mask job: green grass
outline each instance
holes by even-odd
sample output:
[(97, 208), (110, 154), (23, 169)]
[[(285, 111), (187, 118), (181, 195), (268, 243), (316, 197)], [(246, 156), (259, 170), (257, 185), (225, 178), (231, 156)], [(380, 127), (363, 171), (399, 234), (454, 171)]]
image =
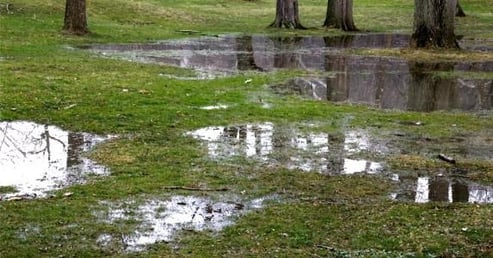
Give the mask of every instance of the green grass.
[[(0, 257), (104, 257), (108, 256), (129, 257), (213, 257), (224, 256), (247, 257), (358, 257), (430, 257), (434, 256), (487, 257), (492, 255), (492, 205), (453, 204), (434, 203), (420, 204), (389, 201), (388, 196), (396, 186), (387, 178), (372, 176), (328, 176), (261, 165), (241, 157), (222, 163), (207, 158), (205, 146), (183, 133), (203, 127), (218, 125), (224, 126), (266, 122), (292, 127), (315, 122), (314, 131), (343, 134), (346, 129), (363, 129), (382, 139), (397, 132), (415, 137), (401, 143), (410, 153), (378, 157), (395, 170), (444, 168), (443, 164), (433, 159), (435, 153), (413, 152), (414, 139), (431, 139), (432, 143), (423, 147), (435, 150), (439, 146), (458, 147), (449, 139), (474, 137), (491, 145), (493, 122), (491, 110), (480, 113), (442, 112), (423, 113), (373, 109), (362, 106), (318, 102), (295, 97), (282, 97), (269, 93), (266, 85), (282, 82), (302, 72), (287, 71), (267, 74), (245, 74), (205, 81), (187, 81), (167, 78), (159, 75), (189, 76), (190, 71), (172, 67), (135, 63), (99, 57), (70, 47), (92, 43), (141, 42), (187, 37), (181, 30), (195, 30), (205, 34), (250, 33), (289, 35), (340, 35), (340, 31), (321, 28), (325, 12), (325, 2), (310, 0), (300, 1), (301, 21), (309, 31), (284, 31), (266, 28), (274, 17), (274, 1), (211, 0), (106, 0), (88, 1), (88, 17), (91, 34), (83, 38), (61, 34), (64, 1), (44, 0), (0, 1), (0, 120), (27, 120), (56, 125), (68, 130), (121, 135), (86, 154), (111, 169), (111, 176), (91, 179), (88, 183), (56, 192), (54, 198), (0, 203)], [(204, 194), (181, 191), (163, 191), (163, 187), (171, 185), (229, 187), (229, 193), (254, 198), (277, 193), (281, 201), (270, 203), (264, 208), (240, 217), (235, 224), (218, 233), (202, 232), (183, 232), (173, 244), (156, 243), (145, 253), (125, 253), (118, 247), (104, 249), (95, 243), (102, 232), (120, 235), (132, 232), (138, 223), (132, 221), (110, 224), (97, 220), (92, 211), (108, 209), (102, 201), (120, 202), (131, 199), (141, 202), (147, 198), (159, 197), (166, 198), (175, 194)], [(369, 1), (355, 1), (354, 12), (356, 24), (363, 31), (412, 33), (413, 1), (401, 0)], [(488, 0), (463, 0), (462, 5), (469, 17), (457, 19), (457, 32), (469, 39), (492, 40), (493, 8)], [(397, 55), (414, 60), (483, 60), (475, 52), (406, 51), (376, 54)], [(493, 180), (491, 161), (473, 157), (463, 157), (460, 167), (472, 171), (471, 178), (490, 184)], [(228, 109), (211, 112), (197, 108), (218, 103), (232, 105)], [(259, 96), (273, 105), (271, 109), (263, 109), (258, 102)], [(469, 75), (475, 78), (491, 78), (491, 73)], [(1, 3), (12, 2), (10, 14)], [(0, 193), (12, 192), (14, 188), (0, 187)], [(379, 51), (370, 50), (359, 55), (374, 54)], [(74, 193), (69, 197), (63, 197), (64, 192)], [(245, 79), (254, 79), (246, 86)], [(419, 121), (423, 126), (411, 126)], [(487, 60), (492, 53), (485, 53)]]

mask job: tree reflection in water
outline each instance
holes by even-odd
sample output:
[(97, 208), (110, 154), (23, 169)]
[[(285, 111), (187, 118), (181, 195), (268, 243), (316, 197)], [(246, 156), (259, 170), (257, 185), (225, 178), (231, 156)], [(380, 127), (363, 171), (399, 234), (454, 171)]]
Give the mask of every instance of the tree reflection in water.
[(82, 133), (67, 132), (55, 126), (43, 125), (25, 121), (23, 122), (0, 122), (0, 186), (14, 186), (17, 192), (4, 195), (7, 197), (21, 195), (36, 196), (41, 197), (46, 195), (47, 191), (58, 189), (69, 185), (83, 182), (86, 174), (107, 174), (107, 169), (81, 156), (82, 152), (86, 151), (108, 138)]

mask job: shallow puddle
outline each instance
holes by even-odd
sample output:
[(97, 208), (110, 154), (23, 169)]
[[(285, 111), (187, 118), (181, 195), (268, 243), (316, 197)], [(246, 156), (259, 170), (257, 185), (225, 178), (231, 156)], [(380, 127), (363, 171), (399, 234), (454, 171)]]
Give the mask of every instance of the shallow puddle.
[(223, 195), (220, 199), (224, 201), (215, 201), (211, 198), (207, 197), (187, 196), (175, 196), (168, 200), (150, 200), (141, 205), (137, 205), (133, 202), (129, 202), (118, 204), (104, 203), (111, 208), (107, 215), (102, 218), (101, 215), (95, 215), (109, 223), (121, 223), (124, 221), (140, 221), (138, 228), (133, 234), (114, 236), (110, 234), (101, 234), (96, 242), (103, 247), (118, 246), (122, 245), (125, 251), (143, 251), (147, 245), (159, 242), (167, 242), (172, 241), (176, 234), (185, 231), (202, 231), (206, 230), (216, 232), (221, 230), (225, 227), (234, 223), (234, 220), (241, 215), (253, 210), (262, 208), (264, 201), (276, 198), (274, 197), (267, 197), (245, 201), (236, 196)]
[[(101, 55), (125, 59), (130, 61), (171, 65), (195, 70), (197, 79), (207, 79), (230, 75), (243, 71), (274, 71), (280, 69), (290, 69), (328, 72), (335, 75), (321, 78), (300, 78), (272, 87), (279, 92), (299, 93), (318, 99), (339, 102), (364, 103), (383, 108), (419, 111), (448, 110), (470, 110), (491, 109), (493, 105), (493, 79), (468, 79), (461, 76), (452, 78), (449, 74), (458, 72), (489, 73), (493, 72), (493, 61), (485, 62), (451, 62), (437, 63), (413, 62), (393, 57), (343, 55), (342, 51), (346, 49), (379, 48), (408, 48), (409, 36), (401, 34), (358, 34), (335, 37), (271, 37), (262, 35), (240, 36), (203, 37), (192, 39), (163, 41), (150, 44), (93, 45), (82, 47)], [(481, 41), (460, 41), (463, 48), (479, 51)]]
[(85, 176), (90, 174), (103, 175), (108, 173), (107, 169), (80, 155), (109, 138), (85, 133), (67, 132), (56, 126), (45, 125), (24, 121), (16, 121), (14, 122), (0, 122), (0, 188), (6, 189), (11, 188), (7, 193), (0, 194), (1, 199), (5, 200), (28, 199), (39, 197), (45, 197), (49, 191), (61, 189), (70, 185), (83, 183)]
[[(306, 132), (300, 128), (289, 128), (276, 126), (272, 123), (260, 123), (226, 127), (217, 126), (199, 129), (186, 134), (205, 142), (210, 159), (223, 160), (235, 157), (242, 157), (254, 160), (267, 166), (280, 167), (297, 170), (317, 172), (330, 175), (352, 174), (356, 173), (377, 174), (386, 177), (390, 174), (392, 178), (398, 185), (399, 191), (391, 195), (393, 199), (400, 200), (421, 202), (436, 201), (464, 201), (474, 203), (493, 203), (493, 186), (485, 186), (459, 178), (439, 177), (410, 177), (395, 175), (391, 175), (384, 163), (360, 157), (382, 157), (389, 154), (404, 154), (410, 150), (406, 147), (414, 144), (408, 142), (402, 146), (395, 142), (403, 142), (402, 135), (395, 139), (388, 137), (378, 139), (361, 130), (348, 131), (343, 134), (315, 133)], [(419, 153), (430, 153), (442, 151), (446, 143), (446, 150), (453, 152), (460, 146), (462, 141), (455, 142), (455, 145), (445, 141), (440, 145), (434, 142), (432, 138), (425, 141), (427, 145), (433, 145), (435, 149), (425, 146), (417, 147)], [(463, 141), (471, 140), (471, 149), (479, 149), (483, 154), (474, 156), (489, 159), (491, 150), (491, 146), (487, 147), (483, 141), (482, 145), (477, 145), (472, 138)], [(464, 157), (470, 156), (464, 150), (460, 150)], [(304, 125), (304, 130), (312, 125)], [(487, 148), (490, 150), (486, 152), (480, 150)], [(438, 188), (447, 183), (447, 187)]]
[(357, 157), (363, 153), (382, 154), (388, 152), (385, 144), (371, 139), (365, 131), (350, 131), (343, 134), (313, 133), (306, 133), (298, 129), (292, 128), (277, 127), (271, 123), (263, 123), (259, 124), (251, 124), (227, 127), (208, 127), (187, 133), (197, 139), (203, 140), (207, 146), (209, 157), (220, 160), (240, 156), (258, 161), (271, 166), (279, 166), (306, 171), (314, 171), (326, 174), (350, 174), (362, 172), (371, 173), (378, 173), (382, 168), (382, 164)]
[(393, 179), (399, 182), (400, 188), (398, 192), (392, 194), (392, 198), (397, 200), (412, 201), (419, 203), (424, 203), (432, 201), (439, 202), (458, 202), (481, 203), (493, 203), (493, 186), (487, 186), (468, 181), (464, 179), (442, 176), (428, 177), (430, 176), (420, 177), (406, 177), (395, 175)]
[[(121, 58), (130, 61), (171, 65), (184, 68), (190, 68), (201, 72), (199, 77), (205, 78), (236, 73), (240, 71), (271, 71), (277, 69), (293, 69), (327, 71), (331, 71), (331, 61), (334, 57), (343, 58), (341, 51), (346, 49), (383, 48), (403, 48), (408, 47), (410, 39), (408, 35), (400, 34), (358, 34), (352, 35), (329, 37), (279, 37), (260, 35), (221, 36), (217, 37), (204, 37), (189, 39), (160, 41), (155, 43), (140, 44), (91, 45), (80, 47), (104, 56)], [(488, 68), (479, 67), (471, 70), (478, 71), (491, 71), (492, 62), (484, 62)], [(365, 61), (371, 68), (379, 57), (368, 57)], [(468, 48), (475, 42), (468, 41), (463, 47)], [(203, 74), (203, 72), (210, 73), (211, 77)], [(400, 67), (390, 67), (394, 70)]]

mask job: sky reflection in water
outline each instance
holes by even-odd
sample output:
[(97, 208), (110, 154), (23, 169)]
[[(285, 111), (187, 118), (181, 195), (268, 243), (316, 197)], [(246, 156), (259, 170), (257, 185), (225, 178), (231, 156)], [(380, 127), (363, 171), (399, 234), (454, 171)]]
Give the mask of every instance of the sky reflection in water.
[(45, 125), (24, 121), (0, 122), (0, 187), (13, 186), (17, 192), (4, 194), (4, 198), (15, 196), (26, 195), (32, 197), (45, 197), (48, 191), (60, 189), (67, 186), (84, 182), (84, 177), (90, 174), (104, 175), (108, 173), (107, 169), (82, 156), (83, 152), (88, 151), (96, 145), (108, 139), (108, 137), (103, 137), (86, 133), (67, 132), (56, 126)]

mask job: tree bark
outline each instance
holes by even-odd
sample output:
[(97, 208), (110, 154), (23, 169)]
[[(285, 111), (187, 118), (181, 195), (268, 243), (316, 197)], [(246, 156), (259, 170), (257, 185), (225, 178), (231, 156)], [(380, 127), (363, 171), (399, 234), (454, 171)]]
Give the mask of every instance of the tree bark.
[(454, 32), (455, 20), (454, 22), (457, 0), (415, 0), (414, 25), (414, 31), (411, 42), (411, 46), (415, 48), (428, 48), (432, 47), (443, 48), (459, 48)]
[(268, 26), (271, 27), (278, 28), (301, 29), (307, 29), (300, 23), (299, 15), (298, 0), (277, 0), (276, 9), (276, 15), (275, 20)]
[(328, 0), (327, 7), (326, 17), (323, 26), (328, 27), (333, 27), (338, 28), (345, 31), (359, 31), (355, 25), (353, 18), (353, 0)]
[(90, 32), (87, 25), (86, 10), (86, 0), (66, 0), (66, 4), (64, 22), (63, 31), (71, 34), (80, 35), (84, 35)]
[(456, 16), (459, 17), (465, 17), (466, 15), (460, 4), (458, 0), (457, 0), (456, 11)]
[(326, 27), (335, 27), (336, 25), (336, 21), (335, 12), (336, 8), (335, 4), (336, 0), (328, 0), (327, 5), (326, 17), (323, 26)]

